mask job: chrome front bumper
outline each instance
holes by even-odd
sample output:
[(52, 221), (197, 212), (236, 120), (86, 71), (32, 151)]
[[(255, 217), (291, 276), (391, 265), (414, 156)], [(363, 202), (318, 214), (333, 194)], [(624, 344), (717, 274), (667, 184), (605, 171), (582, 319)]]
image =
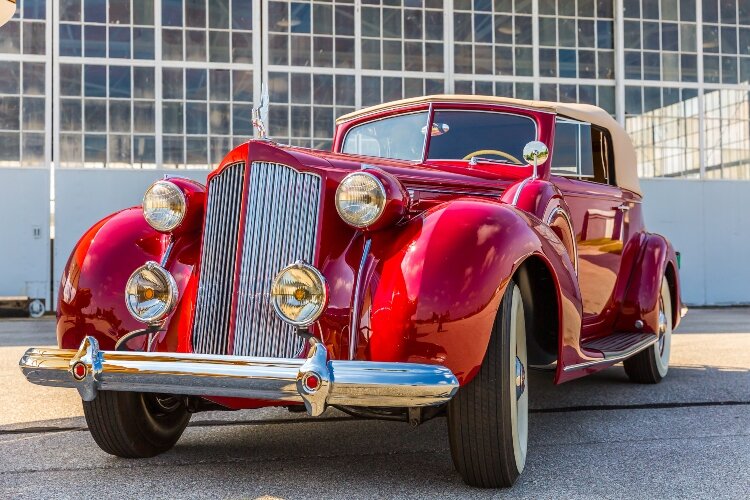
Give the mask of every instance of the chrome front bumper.
[(352, 361), (328, 361), (326, 347), (312, 338), (308, 359), (288, 359), (173, 353), (101, 351), (95, 338), (86, 337), (78, 350), (30, 348), (18, 363), (28, 381), (38, 385), (76, 388), (85, 401), (93, 400), (99, 391), (127, 391), (202, 396), (220, 396), (303, 403), (312, 416), (321, 415), (328, 405), (362, 407), (418, 407), (439, 405), (451, 399), (458, 389), (458, 381), (450, 370), (438, 365), (384, 362)]

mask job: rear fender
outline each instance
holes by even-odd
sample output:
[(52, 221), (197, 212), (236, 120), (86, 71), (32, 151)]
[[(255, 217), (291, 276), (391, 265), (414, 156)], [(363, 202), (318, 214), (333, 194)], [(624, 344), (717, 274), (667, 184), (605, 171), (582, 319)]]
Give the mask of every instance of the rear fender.
[(396, 237), (393, 233), (373, 234), (371, 253), (373, 262), (364, 293), (357, 358), (362, 359), (443, 364), (452, 370), (462, 384), (469, 382), (478, 371), (484, 357), (501, 299), (509, 281), (526, 258), (536, 255), (544, 262), (554, 280), (557, 293), (560, 354), (569, 356), (568, 350), (573, 349), (575, 360), (580, 357), (578, 345), (581, 322), (581, 298), (573, 266), (561, 242), (547, 225), (507, 204), (486, 200), (463, 198), (437, 206), (406, 224)]
[[(680, 295), (680, 285), (676, 254), (671, 244), (661, 235), (650, 233), (642, 233), (636, 241), (640, 241), (640, 251), (631, 271), (626, 290), (620, 302), (620, 309), (615, 327), (615, 331), (631, 332), (638, 331), (655, 333), (658, 329), (659, 298), (660, 294), (662, 277), (667, 275), (670, 285), (670, 290), (672, 298), (673, 324), (675, 328), (679, 325), (681, 317), (680, 311), (682, 306)], [(644, 321), (643, 329), (637, 330), (635, 326), (637, 320)]]
[[(75, 247), (65, 267), (59, 290), (57, 309), (57, 337), (60, 348), (77, 349), (85, 336), (95, 336), (103, 350), (113, 350), (117, 340), (127, 333), (146, 327), (130, 315), (125, 305), (124, 292), (127, 280), (134, 270), (149, 261), (161, 262), (170, 243), (170, 236), (156, 231), (147, 224), (139, 206), (115, 213), (98, 222), (84, 234)], [(181, 235), (176, 238), (165, 266), (174, 276), (178, 289), (178, 301), (176, 309), (168, 319), (164, 331), (159, 332), (153, 350), (178, 351), (177, 322), (191, 321), (194, 297), (194, 287), (189, 286), (198, 256), (199, 238), (196, 232)], [(128, 342), (128, 347), (133, 350), (146, 350), (146, 338), (141, 336)]]

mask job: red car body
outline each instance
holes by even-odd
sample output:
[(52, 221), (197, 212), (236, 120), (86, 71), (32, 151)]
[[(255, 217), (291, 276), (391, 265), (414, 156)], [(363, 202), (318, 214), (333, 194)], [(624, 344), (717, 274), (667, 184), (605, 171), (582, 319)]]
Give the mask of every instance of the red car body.
[[(552, 175), (549, 161), (539, 167), (535, 178), (532, 168), (483, 163), (469, 166), (466, 161), (401, 161), (339, 153), (347, 132), (357, 124), (401, 113), (445, 108), (523, 114), (537, 123), (538, 140), (554, 146), (556, 111), (509, 100), (454, 96), (409, 100), (359, 113), (338, 122), (332, 153), (280, 145), (266, 140), (253, 140), (234, 149), (207, 178), (207, 185), (229, 165), (262, 161), (287, 165), (301, 172), (313, 172), (322, 178), (321, 205), (313, 264), (331, 285), (328, 307), (311, 332), (323, 342), (332, 359), (410, 362), (442, 365), (451, 369), (462, 386), (470, 382), (481, 366), (506, 283), (521, 269), (535, 291), (540, 334), (536, 341), (536, 365), (556, 364), (555, 382), (560, 383), (607, 368), (621, 359), (594, 348), (601, 340), (618, 333), (657, 334), (659, 294), (663, 275), (669, 283), (676, 327), (680, 319), (680, 283), (675, 251), (664, 237), (646, 231), (640, 194), (627, 188)], [(122, 293), (131, 271), (147, 261), (161, 261), (170, 248), (164, 267), (175, 277), (180, 299), (161, 332), (149, 346), (144, 336), (128, 341), (130, 350), (192, 353), (191, 335), (198, 288), (206, 187), (193, 181), (171, 178), (185, 193), (192, 211), (177, 233), (159, 233), (147, 224), (139, 207), (122, 210), (95, 224), (79, 241), (65, 269), (59, 293), (57, 335), (60, 348), (76, 350), (86, 336), (96, 337), (103, 349), (112, 349), (120, 337), (143, 326), (127, 312)], [(393, 209), (402, 213), (395, 224), (359, 231), (344, 223), (334, 207), (335, 190), (345, 176), (365, 165), (396, 177), (408, 194), (408, 204)], [(276, 404), (272, 402), (223, 397), (211, 399), (229, 408), (250, 408)], [(635, 165), (616, 165), (620, 168), (635, 169)], [(592, 227), (603, 223), (604, 233)], [(241, 233), (248, 221), (240, 221)]]

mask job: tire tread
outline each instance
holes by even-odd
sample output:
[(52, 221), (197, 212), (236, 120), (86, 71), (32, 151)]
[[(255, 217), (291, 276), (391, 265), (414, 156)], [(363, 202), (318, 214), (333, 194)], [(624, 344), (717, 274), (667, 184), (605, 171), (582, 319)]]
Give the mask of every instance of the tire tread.
[(509, 411), (511, 406), (504, 404), (502, 393), (497, 389), (507, 387), (509, 383), (507, 369), (503, 369), (503, 359), (509, 359), (508, 332), (514, 285), (511, 281), (504, 296), (490, 339), (486, 355), (479, 371), (471, 382), (461, 388), (448, 406), (448, 418), (449, 436), (453, 461), (458, 471), (468, 485), (486, 488), (511, 487), (519, 475), (515, 462)]
[(177, 417), (174, 427), (166, 438), (161, 438), (148, 427), (147, 417), (142, 414), (145, 410), (140, 401), (140, 395), (135, 393), (100, 391), (94, 401), (83, 401), (84, 414), (90, 433), (97, 444), (104, 452), (123, 458), (145, 458), (155, 456), (172, 448), (179, 438), (187, 425), (190, 415), (185, 411)]

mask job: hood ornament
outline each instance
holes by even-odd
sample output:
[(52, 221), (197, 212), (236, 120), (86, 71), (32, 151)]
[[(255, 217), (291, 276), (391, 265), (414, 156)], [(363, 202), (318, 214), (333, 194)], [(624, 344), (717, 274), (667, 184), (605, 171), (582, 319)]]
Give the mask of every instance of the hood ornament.
[(268, 107), (269, 103), (268, 90), (266, 83), (262, 83), (261, 88), (261, 93), (258, 104), (252, 110), (252, 124), (256, 139), (264, 140), (268, 140), (266, 124), (268, 116)]

